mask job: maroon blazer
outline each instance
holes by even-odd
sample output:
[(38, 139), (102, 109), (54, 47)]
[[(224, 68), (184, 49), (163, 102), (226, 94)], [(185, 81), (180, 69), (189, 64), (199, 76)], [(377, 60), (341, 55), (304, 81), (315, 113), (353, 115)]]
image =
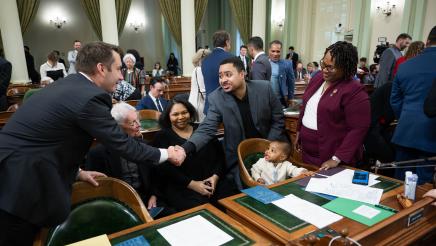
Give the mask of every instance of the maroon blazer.
[[(343, 162), (347, 164), (352, 164), (361, 159), (363, 150), (363, 142), (370, 125), (371, 116), (370, 111), (370, 104), (368, 96), (364, 88), (358, 81), (350, 79), (336, 82), (327, 89), (322, 96), (318, 105), (317, 116), (317, 123), (318, 129), (317, 133), (319, 141), (319, 152), (320, 158), (323, 162), (329, 160), (332, 156), (336, 156)], [(299, 132), (301, 128), (306, 104), (313, 94), (317, 91), (324, 81), (322, 73), (318, 73), (315, 77), (312, 78), (304, 93), (300, 116), (297, 131)]]

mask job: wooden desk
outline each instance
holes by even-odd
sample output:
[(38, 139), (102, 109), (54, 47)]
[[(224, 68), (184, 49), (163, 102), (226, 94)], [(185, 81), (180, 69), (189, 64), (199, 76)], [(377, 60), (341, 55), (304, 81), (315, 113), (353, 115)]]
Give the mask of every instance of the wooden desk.
[[(285, 114), (285, 129), (288, 135), (292, 142), (293, 144), (295, 140), (296, 139), (297, 127), (299, 118), (299, 114), (293, 114), (291, 115)], [(295, 150), (296, 149), (292, 148), (291, 154), (294, 159), (298, 161), (302, 162), (302, 153), (300, 152), (295, 151)]]
[[(400, 211), (393, 216), (371, 227), (359, 223), (345, 217), (339, 221), (329, 226), (329, 227), (338, 232), (347, 227), (349, 231), (349, 236), (358, 241), (363, 245), (400, 245), (409, 244), (435, 229), (436, 229), (436, 209), (431, 206), (432, 198), (422, 198), (422, 195), (432, 187), (426, 186), (421, 186), (417, 187), (417, 202), (410, 208), (402, 210), (395, 196), (403, 191), (403, 186), (401, 182), (387, 177), (380, 177), (383, 182), (377, 184), (373, 187), (381, 188), (385, 190), (380, 203)], [(310, 232), (317, 229), (316, 227), (300, 220), (272, 204), (265, 205), (244, 194), (240, 194), (220, 200), (219, 202), (226, 208), (229, 215), (259, 234), (274, 242), (281, 244), (285, 244), (298, 239)], [(282, 195), (293, 194), (319, 205), (322, 205), (330, 201), (313, 194), (305, 191), (294, 182), (300, 178), (294, 178), (269, 187)], [(422, 210), (424, 216), (408, 228), (407, 221), (408, 217)]]
[(254, 244), (259, 245), (268, 245), (271, 243), (261, 236), (254, 233), (249, 229), (209, 204), (205, 204), (191, 209), (168, 216), (155, 221), (124, 230), (120, 232), (108, 235), (112, 245), (141, 235), (152, 245), (168, 245), (167, 241), (157, 232), (157, 229), (161, 228), (188, 218), (198, 215), (202, 216), (228, 234), (233, 237), (233, 240), (224, 245), (232, 244), (233, 245), (250, 245)]

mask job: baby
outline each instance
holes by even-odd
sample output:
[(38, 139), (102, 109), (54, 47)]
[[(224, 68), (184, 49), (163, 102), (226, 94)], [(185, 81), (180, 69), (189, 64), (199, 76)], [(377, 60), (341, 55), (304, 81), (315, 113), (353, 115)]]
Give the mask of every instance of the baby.
[(293, 165), (287, 160), (291, 153), (291, 148), (290, 144), (283, 142), (274, 141), (270, 143), (269, 148), (265, 151), (264, 158), (261, 158), (252, 166), (251, 171), (253, 179), (262, 184), (268, 185), (272, 184), (277, 183), (284, 180), (289, 177), (294, 177), (303, 174), (306, 176), (311, 175), (311, 172), (304, 168), (299, 168)]

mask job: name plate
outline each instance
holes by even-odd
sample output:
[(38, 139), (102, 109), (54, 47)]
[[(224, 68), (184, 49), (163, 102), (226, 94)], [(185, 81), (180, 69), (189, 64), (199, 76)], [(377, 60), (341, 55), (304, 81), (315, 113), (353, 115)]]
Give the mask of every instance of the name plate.
[(422, 218), (423, 218), (423, 216), (424, 208), (422, 208), (413, 213), (408, 216), (407, 228), (408, 227), (409, 227), (417, 222)]

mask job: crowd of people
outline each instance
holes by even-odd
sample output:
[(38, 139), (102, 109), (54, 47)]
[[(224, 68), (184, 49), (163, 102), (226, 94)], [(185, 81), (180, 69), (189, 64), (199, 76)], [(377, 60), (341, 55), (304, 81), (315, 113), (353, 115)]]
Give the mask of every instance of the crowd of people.
[[(261, 184), (272, 184), (290, 177), (313, 174), (287, 161), (293, 147), (302, 153), (303, 161), (320, 169), (329, 169), (343, 164), (355, 165), (362, 161), (365, 149), (380, 144), (369, 137), (383, 138), (385, 147), (394, 144), (393, 157), (398, 161), (436, 156), (436, 120), (434, 107), (436, 82), (436, 26), (430, 33), (424, 47), (423, 42), (411, 42), (412, 38), (407, 34), (399, 35), (394, 46), (383, 52), (379, 65), (366, 66), (367, 58), (359, 59), (357, 48), (348, 42), (340, 41), (328, 46), (319, 62), (309, 62), (305, 69), (301, 58), (291, 45), (285, 59), (282, 58), (282, 41), (275, 40), (266, 45), (260, 37), (251, 37), (246, 45), (240, 47), (238, 56), (231, 55), (231, 41), (229, 32), (219, 30), (212, 36), (214, 49), (198, 49), (192, 60), (194, 67), (191, 78), (191, 91), (188, 100), (177, 96), (169, 101), (162, 97), (166, 81), (161, 77), (166, 73), (157, 62), (152, 72), (152, 80), (146, 89), (147, 76), (137, 50), (124, 53), (119, 47), (101, 42), (92, 42), (82, 46), (80, 41), (74, 41), (74, 50), (68, 53), (69, 68), (67, 73), (56, 52), (51, 52), (46, 63), (41, 66), (41, 75), (55, 81), (29, 98), (12, 117), (0, 133), (0, 226), (2, 233), (0, 243), (11, 245), (28, 245), (40, 228), (54, 226), (65, 220), (69, 213), (71, 185), (77, 179), (97, 184), (96, 177), (108, 175), (126, 181), (137, 191), (148, 208), (159, 206), (166, 207), (160, 216), (180, 211), (238, 193), (243, 187), (239, 176), (237, 147), (244, 139), (261, 138), (272, 141), (265, 154), (251, 169), (253, 178)], [(307, 86), (303, 95), (295, 142), (291, 143), (285, 131), (283, 110), (294, 97), (295, 82), (306, 81)], [(160, 112), (159, 124), (161, 128), (152, 142), (142, 141), (137, 110), (152, 109)], [(391, 139), (386, 140), (383, 130), (389, 109), (397, 123)], [(419, 175), (419, 183), (430, 182), (434, 171), (433, 167), (419, 167), (412, 170)], [(179, 75), (178, 59), (171, 53), (166, 69), (173, 75)], [(362, 83), (375, 83), (376, 89), (370, 98)], [(224, 127), (224, 137), (221, 143), (215, 134), (222, 123)], [(141, 99), (136, 108), (122, 101), (129, 99)], [(404, 180), (404, 169), (398, 169), (394, 176)], [(100, 144), (90, 149), (93, 139), (98, 139)], [(9, 68), (8, 63), (0, 60), (0, 67)], [(436, 197), (434, 189), (426, 195)], [(401, 51), (409, 47), (404, 58)], [(112, 98), (121, 101), (113, 105)], [(374, 150), (373, 157), (380, 159)]]

